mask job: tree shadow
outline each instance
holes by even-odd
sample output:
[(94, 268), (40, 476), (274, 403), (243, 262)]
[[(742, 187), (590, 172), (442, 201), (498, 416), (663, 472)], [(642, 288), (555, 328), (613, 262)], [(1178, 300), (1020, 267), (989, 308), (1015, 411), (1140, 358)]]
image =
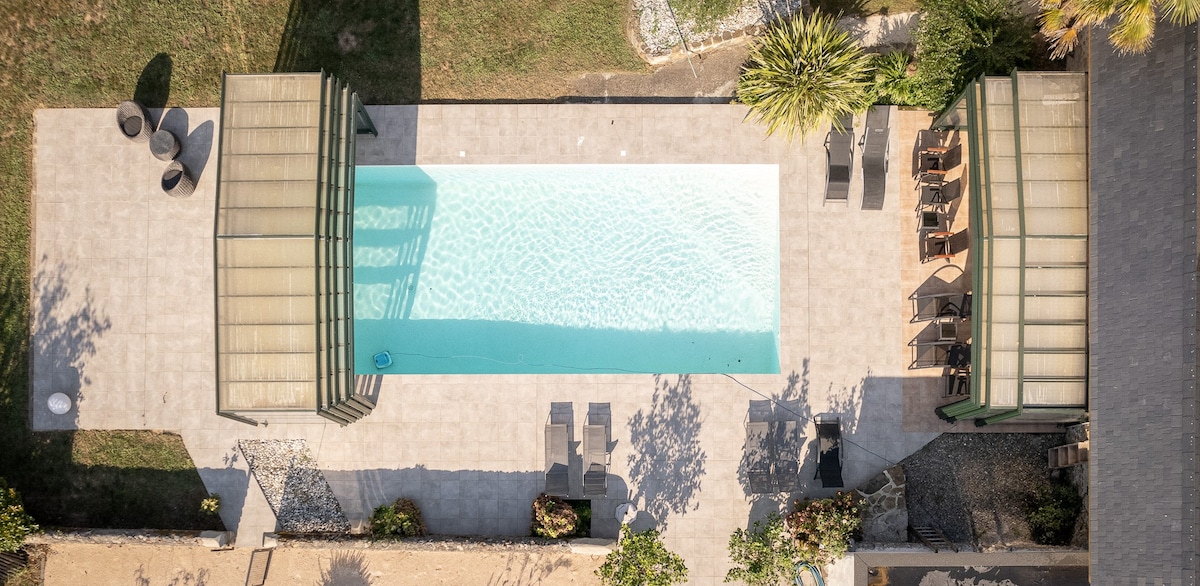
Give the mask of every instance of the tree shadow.
[(488, 586), (523, 586), (541, 584), (543, 580), (558, 569), (568, 567), (571, 563), (565, 558), (560, 556), (552, 561), (545, 559), (534, 558), (530, 556), (509, 553), (504, 568), (494, 571), (489, 578)]
[(672, 513), (683, 515), (699, 506), (693, 500), (701, 485), (701, 479), (705, 473), (706, 453), (700, 448), (699, 438), (702, 422), (698, 405), (693, 401), (690, 375), (681, 375), (674, 384), (659, 375), (655, 375), (655, 390), (649, 412), (640, 409), (629, 421), (633, 454), (628, 459), (630, 482), (634, 487), (631, 500), (658, 521), (661, 529), (665, 529), (668, 515)]
[[(139, 76), (133, 97), (134, 101), (149, 109), (157, 109), (161, 113), (166, 107), (169, 98), (173, 64), (172, 58), (166, 52), (160, 52), (151, 59), (146, 65)], [(159, 127), (160, 121), (156, 119), (150, 121), (155, 130)]]
[(327, 564), (322, 568), (320, 578), (316, 581), (317, 586), (369, 586), (375, 583), (369, 571), (369, 565), (364, 554), (358, 551), (335, 551)]
[(283, 32), (274, 68), (274, 72), (303, 72), (323, 70), (349, 82), (365, 103), (413, 104), (421, 98), (420, 23), (419, 0), (398, 0), (391, 2), (373, 2), (369, 0), (293, 0)]
[[(794, 457), (797, 467), (794, 472), (789, 470), (788, 474), (798, 475), (798, 478), (785, 482), (780, 486), (777, 481), (784, 474), (772, 475), (772, 487), (768, 490), (751, 480), (751, 472), (758, 462), (754, 450), (744, 450), (737, 471), (739, 484), (750, 501), (750, 509), (746, 528), (750, 529), (755, 521), (763, 519), (771, 513), (781, 512), (796, 494), (802, 494), (808, 487), (810, 476), (806, 462), (803, 438), (799, 438), (786, 456), (780, 459), (778, 455), (772, 456), (774, 460), (789, 461)], [(780, 391), (762, 399), (750, 401), (747, 421), (768, 421), (774, 424), (782, 422), (795, 422), (799, 432), (803, 431), (812, 417), (808, 399), (809, 393), (809, 358), (803, 360), (801, 373), (792, 372), (788, 375), (786, 384)], [(776, 437), (771, 440), (777, 446), (782, 446), (781, 438)], [(772, 433), (778, 431), (772, 426)]]
[[(32, 332), (32, 377), (39, 392), (31, 393), (31, 420), (37, 429), (74, 429), (78, 421), (78, 404), (85, 400), (82, 388), (91, 381), (86, 372), (87, 362), (96, 352), (96, 341), (113, 326), (104, 311), (97, 306), (90, 288), (84, 287), (80, 293), (67, 284), (71, 270), (62, 261), (51, 263), (44, 255), (33, 284), (33, 297), (36, 301)], [(45, 402), (52, 393), (63, 393), (72, 400), (71, 420), (49, 412)]]

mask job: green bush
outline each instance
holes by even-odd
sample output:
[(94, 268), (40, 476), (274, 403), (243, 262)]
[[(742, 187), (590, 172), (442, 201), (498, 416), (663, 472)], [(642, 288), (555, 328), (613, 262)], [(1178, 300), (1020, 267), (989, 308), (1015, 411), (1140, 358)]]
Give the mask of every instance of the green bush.
[(219, 514), (221, 499), (220, 495), (216, 493), (212, 493), (209, 497), (202, 499), (200, 506), (202, 512), (210, 516), (214, 516)]
[(788, 531), (783, 518), (778, 513), (771, 513), (766, 519), (755, 522), (751, 531), (736, 529), (730, 538), (728, 547), (733, 567), (726, 573), (725, 582), (739, 581), (751, 586), (775, 586), (794, 577), (800, 553), (792, 536)]
[(818, 500), (806, 499), (794, 502), (794, 512), (787, 517), (787, 523), (796, 541), (801, 559), (819, 565), (826, 565), (844, 556), (848, 548), (850, 539), (859, 531), (862, 521), (856, 498), (852, 493), (839, 492), (834, 497)]
[(876, 103), (909, 106), (919, 105), (915, 92), (915, 85), (912, 78), (909, 74), (909, 67), (912, 62), (912, 58), (908, 53), (901, 51), (892, 51), (887, 53), (875, 55), (873, 61), (875, 72), (874, 90)]
[(668, 550), (663, 543), (659, 532), (652, 530), (634, 533), (627, 525), (622, 525), (620, 538), (617, 549), (609, 553), (601, 567), (595, 571), (604, 586), (668, 586), (687, 582), (687, 569), (682, 557)]
[(738, 81), (737, 100), (749, 107), (752, 115), (767, 126), (767, 135), (781, 129), (789, 140), (797, 133), (803, 135), (846, 114), (865, 112), (874, 99), (872, 59), (850, 35), (838, 27), (835, 18), (816, 10), (807, 17), (799, 16), (772, 26), (753, 46)]
[(532, 507), (532, 522), (531, 531), (535, 535), (549, 539), (557, 539), (573, 535), (578, 527), (579, 517), (573, 508), (558, 497), (544, 494), (540, 494), (534, 501)]
[(1026, 517), (1030, 527), (1031, 536), (1035, 543), (1046, 545), (1066, 545), (1071, 540), (1082, 505), (1082, 500), (1075, 488), (1065, 481), (1056, 482), (1040, 487), (1030, 499)]
[(383, 538), (395, 536), (411, 537), (427, 535), (427, 531), (420, 510), (411, 499), (400, 498), (390, 505), (381, 505), (374, 510), (371, 519), (371, 535), (376, 538)]
[(925, 108), (942, 110), (973, 80), (982, 75), (1009, 75), (1013, 69), (1026, 67), (1033, 63), (1035, 23), (1022, 14), (1016, 0), (921, 0), (922, 17), (915, 33), (917, 70), (912, 79), (913, 100)]
[(39, 530), (32, 517), (25, 512), (20, 496), (16, 490), (8, 487), (4, 481), (0, 478), (0, 552), (12, 552), (20, 549), (26, 536)]

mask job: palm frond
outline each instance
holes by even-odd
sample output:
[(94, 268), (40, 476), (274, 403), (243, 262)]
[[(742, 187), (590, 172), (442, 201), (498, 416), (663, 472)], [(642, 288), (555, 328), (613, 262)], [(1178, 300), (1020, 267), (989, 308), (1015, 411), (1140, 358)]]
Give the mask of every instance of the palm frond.
[(1120, 52), (1124, 54), (1135, 53), (1143, 53), (1149, 49), (1152, 44), (1155, 28), (1155, 11), (1154, 0), (1123, 0), (1117, 11), (1118, 19), (1117, 23), (1110, 32), (1109, 39), (1113, 46)]
[(753, 47), (738, 82), (737, 100), (749, 106), (752, 115), (767, 126), (768, 136), (782, 130), (790, 141), (797, 133), (804, 135), (844, 114), (864, 111), (871, 103), (871, 57), (844, 31), (837, 28), (835, 18), (815, 10), (809, 17), (801, 16), (771, 27)]
[(1161, 5), (1166, 14), (1166, 16), (1172, 23), (1182, 25), (1189, 25), (1196, 22), (1200, 14), (1200, 0), (1162, 0)]

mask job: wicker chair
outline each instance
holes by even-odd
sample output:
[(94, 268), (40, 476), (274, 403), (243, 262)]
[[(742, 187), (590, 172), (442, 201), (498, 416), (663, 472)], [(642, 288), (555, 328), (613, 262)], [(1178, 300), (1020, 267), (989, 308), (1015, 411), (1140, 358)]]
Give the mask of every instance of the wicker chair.
[(170, 196), (179, 198), (186, 197), (193, 193), (195, 186), (195, 180), (192, 176), (190, 170), (182, 163), (178, 161), (171, 161), (164, 172), (162, 178), (161, 185), (163, 190)]
[(122, 101), (117, 110), (117, 120), (118, 126), (124, 136), (134, 142), (148, 142), (153, 132), (149, 119), (149, 112), (141, 105), (133, 101)]

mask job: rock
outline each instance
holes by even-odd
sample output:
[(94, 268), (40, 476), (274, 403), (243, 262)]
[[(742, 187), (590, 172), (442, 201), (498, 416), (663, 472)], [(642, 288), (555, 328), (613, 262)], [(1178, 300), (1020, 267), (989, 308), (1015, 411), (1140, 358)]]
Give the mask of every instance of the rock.
[(230, 542), (229, 537), (229, 532), (211, 531), (203, 531), (198, 538), (201, 546), (213, 549), (223, 548)]
[(592, 538), (581, 538), (568, 541), (568, 546), (572, 554), (603, 556), (608, 555), (615, 547), (616, 540)]

